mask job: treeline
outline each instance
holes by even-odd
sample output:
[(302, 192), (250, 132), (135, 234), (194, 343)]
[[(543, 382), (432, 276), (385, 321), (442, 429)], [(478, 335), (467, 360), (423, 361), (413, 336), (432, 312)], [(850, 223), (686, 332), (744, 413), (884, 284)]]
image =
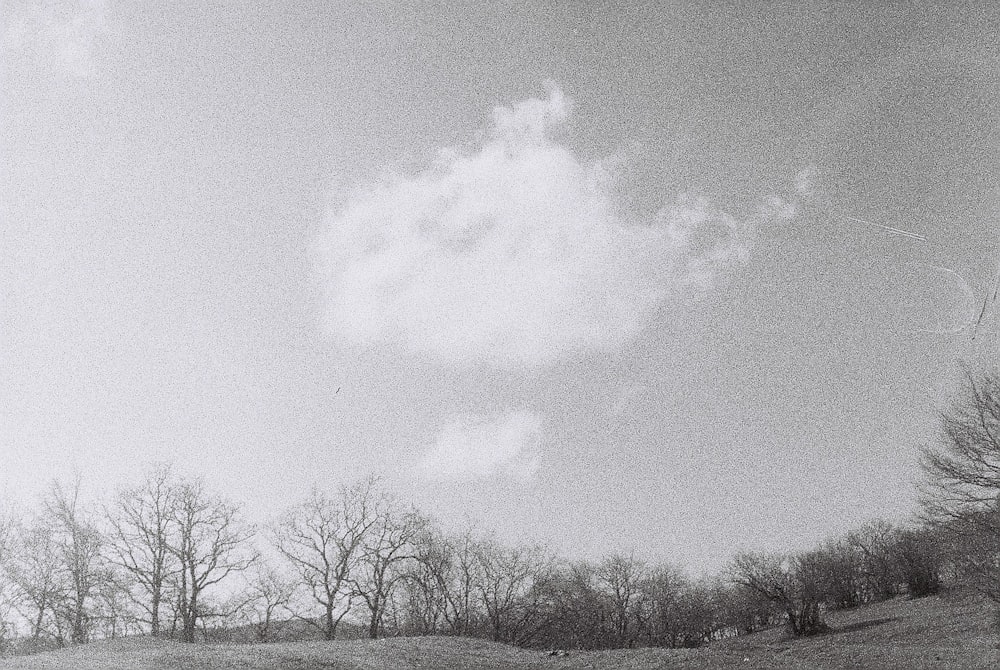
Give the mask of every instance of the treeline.
[(239, 506), (210, 491), (203, 481), (183, 478), (162, 465), (97, 509), (79, 503), (79, 485), (54, 484), (36, 509), (6, 519), (0, 556), (0, 629), (5, 650), (21, 652), (125, 635), (149, 634), (187, 641), (224, 640), (335, 639), (346, 631), (375, 638), (387, 635), (472, 635), (521, 646), (588, 649), (639, 646), (690, 647), (786, 622), (800, 635), (821, 629), (821, 611), (867, 603), (905, 593), (923, 595), (939, 586), (940, 555), (928, 532), (902, 529), (877, 521), (808, 553), (790, 556), (740, 554), (724, 574), (708, 579), (693, 579), (674, 566), (649, 564), (631, 556), (613, 555), (596, 562), (564, 560), (540, 546), (512, 546), (477, 532), (447, 533), (414, 508), (390, 497), (373, 478), (326, 493), (316, 489), (270, 524), (257, 529), (248, 522)]
[(347, 632), (375, 637), (390, 635), (463, 635), (540, 648), (688, 647), (785, 623), (795, 636), (823, 632), (826, 612), (901, 596), (918, 597), (958, 584), (1000, 603), (1000, 377), (972, 374), (943, 419), (940, 445), (923, 451), (922, 522), (907, 528), (876, 520), (808, 551), (791, 554), (740, 554), (715, 578), (694, 579), (671, 565), (649, 564), (632, 556), (614, 555), (595, 562), (566, 560), (539, 546), (511, 546), (481, 532), (445, 532), (432, 519), (384, 492), (374, 478), (328, 491), (314, 490), (270, 524), (255, 528), (239, 505), (211, 491), (202, 480), (183, 477), (162, 465), (97, 507), (81, 505), (79, 484), (54, 483), (38, 505), (0, 519), (0, 652), (22, 652), (125, 635), (148, 634), (187, 641), (219, 639), (269, 641), (284, 639), (333, 639)]

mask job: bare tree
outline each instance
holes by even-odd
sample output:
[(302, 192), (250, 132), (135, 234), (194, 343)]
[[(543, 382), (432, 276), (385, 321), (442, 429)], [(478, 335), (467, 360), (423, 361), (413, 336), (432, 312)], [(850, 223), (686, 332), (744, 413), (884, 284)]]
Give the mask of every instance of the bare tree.
[(365, 534), (355, 575), (351, 578), (355, 594), (360, 597), (369, 610), (368, 636), (372, 639), (378, 638), (382, 631), (383, 619), (395, 586), (408, 575), (405, 566), (414, 561), (416, 553), (414, 542), (427, 525), (427, 520), (415, 511), (398, 508), (393, 501), (381, 493), (368, 489), (370, 499), (369, 512), (373, 519)]
[(66, 588), (59, 565), (58, 547), (51, 526), (43, 516), (35, 515), (27, 519), (19, 519), (14, 527), (12, 540), (9, 546), (4, 566), (13, 587), (14, 607), (28, 623), (32, 643), (36, 646), (44, 639), (50, 638), (60, 645), (65, 644), (60, 612), (66, 597)]
[(265, 642), (269, 640), (277, 614), (289, 607), (296, 587), (295, 580), (278, 572), (273, 566), (258, 561), (253, 571), (245, 592), (245, 596), (238, 609), (242, 618), (250, 624), (256, 641)]
[(830, 609), (845, 609), (855, 607), (870, 599), (866, 587), (866, 569), (862, 555), (856, 546), (843, 537), (824, 541), (817, 549), (809, 553), (809, 566), (813, 573), (811, 580), (822, 587), (822, 600)]
[(49, 521), (64, 582), (67, 586), (62, 602), (65, 609), (63, 614), (69, 625), (72, 644), (81, 644), (89, 641), (92, 610), (103, 571), (101, 557), (102, 536), (87, 517), (79, 503), (80, 483), (78, 479), (69, 489), (65, 488), (58, 482), (54, 482), (47, 497), (43, 501), (44, 512)]
[(868, 601), (889, 599), (897, 595), (901, 578), (894, 554), (898, 539), (898, 530), (889, 522), (882, 520), (873, 520), (864, 524), (858, 529), (849, 533), (846, 537), (846, 542), (860, 554), (860, 564), (863, 575), (863, 589), (862, 600)]
[(897, 533), (893, 553), (896, 568), (910, 596), (915, 598), (936, 594), (941, 588), (942, 584), (941, 571), (944, 552), (939, 534), (934, 528), (924, 528), (902, 529)]
[(176, 501), (172, 511), (174, 531), (167, 546), (177, 561), (179, 569), (174, 578), (177, 596), (177, 607), (182, 626), (182, 639), (188, 643), (195, 640), (198, 623), (203, 616), (202, 601), (206, 589), (223, 581), (232, 574), (247, 569), (256, 559), (256, 554), (248, 551), (247, 544), (253, 530), (242, 523), (238, 506), (208, 493), (201, 480), (179, 482), (175, 489)]
[(13, 540), (14, 528), (14, 517), (5, 510), (0, 509), (0, 565), (2, 565)]
[(775, 555), (743, 553), (737, 556), (730, 570), (730, 579), (735, 583), (753, 591), (773, 602), (784, 611), (791, 632), (797, 636), (812, 635), (826, 630), (820, 607), (824, 597), (821, 580), (822, 570), (814, 553), (809, 552), (793, 557), (786, 557)]
[(680, 634), (678, 642), (675, 646), (696, 647), (709, 643), (728, 628), (725, 608), (728, 596), (726, 585), (722, 580), (701, 580), (691, 583), (681, 590), (678, 609), (680, 613), (679, 628)]
[(104, 573), (101, 553), (102, 537), (79, 502), (79, 480), (69, 488), (55, 482), (42, 500), (39, 512), (14, 524), (4, 568), (10, 583), (15, 608), (29, 624), (32, 643), (37, 647), (45, 640), (50, 640), (61, 646), (69, 643), (80, 644), (89, 640), (98, 605), (97, 594)]
[(690, 580), (678, 570), (667, 566), (659, 566), (647, 574), (641, 587), (642, 595), (641, 607), (643, 614), (640, 618), (641, 632), (649, 643), (655, 646), (677, 647), (684, 646), (685, 620), (685, 606), (684, 599), (685, 591), (691, 587)]
[(139, 593), (134, 596), (135, 601), (145, 614), (144, 618), (154, 637), (162, 634), (162, 606), (169, 596), (170, 581), (180, 568), (175, 554), (170, 550), (171, 535), (174, 531), (177, 501), (177, 483), (168, 465), (159, 465), (150, 472), (139, 486), (118, 492), (113, 508), (107, 511), (110, 530), (110, 556), (113, 563), (126, 571), (137, 585)]
[(476, 593), (476, 586), (480, 580), (481, 567), (477, 557), (477, 544), (471, 528), (446, 540), (445, 548), (449, 561), (445, 564), (446, 569), (438, 573), (439, 583), (443, 590), (445, 601), (444, 617), (448, 623), (452, 634), (465, 635), (470, 632), (478, 616)]
[(477, 589), (486, 615), (491, 638), (495, 641), (521, 645), (527, 644), (538, 631), (540, 615), (542, 611), (541, 591), (536, 588), (539, 582), (548, 575), (553, 566), (553, 561), (541, 547), (506, 547), (493, 540), (484, 540), (476, 544), (475, 553), (479, 569)]
[(11, 562), (14, 538), (14, 518), (4, 510), (0, 509), (0, 655), (7, 655), (12, 649), (16, 630), (12, 615), (15, 603), (15, 597), (14, 586), (7, 573), (7, 569)]
[(442, 632), (453, 635), (470, 635), (480, 614), (477, 592), (481, 570), (476, 554), (477, 542), (471, 529), (455, 534), (447, 535), (428, 527), (415, 538), (415, 563), (409, 573), (406, 584), (409, 595), (407, 603), (412, 628), (417, 632), (428, 633)]
[(719, 613), (725, 626), (737, 635), (750, 634), (769, 627), (778, 623), (784, 618), (784, 613), (770, 600), (757, 591), (730, 582), (719, 584)]
[(922, 462), (925, 478), (921, 491), (924, 517), (947, 541), (952, 559), (971, 587), (996, 603), (1000, 602), (1000, 532), (1000, 374), (993, 372), (976, 375), (966, 370), (964, 383), (948, 410), (941, 415), (941, 435), (939, 448), (924, 448)]
[(14, 649), (17, 631), (12, 615), (13, 603), (8, 592), (8, 584), (0, 584), (0, 656), (5, 656), (10, 654)]
[(610, 646), (607, 628), (608, 617), (604, 607), (606, 603), (597, 585), (596, 566), (588, 562), (582, 561), (570, 564), (566, 592), (569, 602), (562, 620), (572, 631), (573, 646), (581, 646), (587, 648), (598, 648)]
[(631, 556), (617, 554), (604, 559), (597, 568), (596, 575), (598, 588), (605, 600), (613, 639), (613, 647), (630, 647), (633, 641), (632, 637), (641, 625), (639, 604), (642, 585), (648, 574), (645, 564)]
[(553, 561), (533, 584), (530, 592), (537, 608), (531, 643), (552, 648), (601, 648), (607, 646), (606, 616), (603, 599), (596, 586), (595, 566), (585, 561), (577, 562)]
[(352, 581), (362, 557), (368, 533), (378, 520), (372, 511), (373, 481), (368, 480), (352, 486), (341, 488), (336, 498), (326, 496), (314, 489), (306, 501), (290, 510), (277, 525), (274, 532), (274, 546), (291, 565), (307, 592), (307, 599), (320, 608), (319, 619), (299, 611), (296, 616), (321, 631), (325, 639), (335, 639), (338, 625), (353, 606), (356, 590)]
[(135, 611), (131, 588), (131, 576), (112, 565), (103, 566), (97, 585), (95, 614), (101, 625), (101, 633), (103, 637), (112, 639), (121, 636), (143, 632), (141, 618)]
[(434, 528), (427, 528), (414, 539), (414, 561), (401, 585), (402, 594), (394, 612), (396, 619), (395, 623), (398, 630), (406, 635), (425, 635), (447, 632), (445, 614), (447, 605), (446, 580), (451, 568), (452, 558), (444, 536)]

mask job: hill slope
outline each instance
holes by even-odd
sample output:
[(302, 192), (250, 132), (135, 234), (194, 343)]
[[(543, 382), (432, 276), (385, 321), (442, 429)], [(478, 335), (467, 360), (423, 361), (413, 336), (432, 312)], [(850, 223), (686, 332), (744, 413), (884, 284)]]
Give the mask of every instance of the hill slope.
[(548, 668), (559, 670), (624, 670), (741, 668), (747, 670), (782, 669), (839, 669), (856, 668), (913, 670), (949, 668), (967, 669), (1000, 667), (1000, 650), (991, 632), (991, 617), (983, 604), (928, 598), (914, 601), (900, 599), (830, 616), (831, 633), (804, 640), (791, 640), (777, 628), (750, 636), (723, 641), (704, 649), (684, 650), (646, 649), (572, 653), (566, 658), (549, 657), (543, 652), (524, 650), (479, 640), (455, 638), (404, 638), (369, 641), (303, 642), (260, 645), (194, 645), (146, 639), (130, 639), (101, 642), (76, 648), (0, 661), (0, 670), (78, 669), (89, 670), (371, 670), (387, 668), (403, 670), (455, 670), (471, 668), (525, 670)]

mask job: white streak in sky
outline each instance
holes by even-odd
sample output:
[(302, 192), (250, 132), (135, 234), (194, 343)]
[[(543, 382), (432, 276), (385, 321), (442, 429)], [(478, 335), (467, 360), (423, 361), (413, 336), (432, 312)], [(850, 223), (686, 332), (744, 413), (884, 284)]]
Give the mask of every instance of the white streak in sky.
[(893, 227), (877, 223), (846, 215), (843, 215), (845, 219), (870, 226), (879, 228), (887, 232), (903, 236), (922, 241), (926, 241), (926, 237), (922, 235), (908, 231)]
[(970, 286), (960, 274), (949, 268), (930, 264), (920, 264), (937, 271), (945, 273), (956, 280), (962, 292), (963, 300), (963, 307), (962, 312), (968, 316), (964, 322), (947, 328), (942, 325), (935, 329), (921, 328), (917, 330), (920, 332), (941, 335), (953, 335), (961, 332), (976, 322), (975, 301), (975, 296)]

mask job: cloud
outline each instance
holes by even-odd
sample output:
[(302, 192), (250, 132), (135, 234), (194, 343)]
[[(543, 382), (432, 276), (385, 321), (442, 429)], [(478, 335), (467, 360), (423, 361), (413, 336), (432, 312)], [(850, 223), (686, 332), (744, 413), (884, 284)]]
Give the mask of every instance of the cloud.
[(811, 197), (815, 195), (817, 187), (817, 171), (815, 166), (808, 166), (796, 174), (795, 181), (795, 188), (798, 195), (804, 197)]
[(798, 218), (812, 208), (818, 199), (819, 186), (817, 168), (813, 165), (808, 165), (797, 172), (783, 196), (774, 194), (764, 199), (759, 208), (760, 220), (780, 224)]
[(613, 403), (611, 411), (614, 416), (620, 418), (628, 414), (632, 404), (644, 397), (649, 391), (649, 386), (642, 384), (628, 384), (630, 385), (620, 387)]
[(513, 412), (493, 420), (471, 415), (459, 416), (442, 429), (434, 444), (421, 461), (418, 469), (421, 476), (433, 480), (467, 480), (482, 479), (501, 472), (524, 481), (531, 479), (537, 470), (539, 459), (538, 444), (541, 431), (541, 417), (529, 412)]
[(786, 200), (776, 195), (771, 195), (764, 203), (761, 208), (762, 215), (766, 218), (782, 221), (794, 218), (798, 212), (798, 206), (796, 202)]
[(35, 63), (58, 72), (81, 78), (90, 76), (94, 42), (105, 26), (105, 0), (58, 0), (53, 2), (21, 1), (13, 0), (5, 10), (6, 17), (0, 43), (0, 54), (15, 54), (29, 58)]
[(326, 325), (332, 333), (362, 347), (390, 343), (455, 364), (483, 363), (502, 368), (545, 366), (574, 352), (615, 349), (639, 333), (665, 298), (686, 286), (711, 287), (725, 268), (747, 260), (753, 228), (722, 212), (704, 199), (682, 195), (648, 220), (634, 221), (618, 215), (615, 179), (621, 161), (614, 158), (587, 162), (552, 138), (552, 131), (569, 119), (571, 103), (553, 86), (547, 99), (532, 99), (494, 110), (492, 126), (476, 150), (441, 149), (435, 164), (416, 174), (397, 177), (359, 189), (327, 217), (328, 231), (319, 244), (328, 297)]

